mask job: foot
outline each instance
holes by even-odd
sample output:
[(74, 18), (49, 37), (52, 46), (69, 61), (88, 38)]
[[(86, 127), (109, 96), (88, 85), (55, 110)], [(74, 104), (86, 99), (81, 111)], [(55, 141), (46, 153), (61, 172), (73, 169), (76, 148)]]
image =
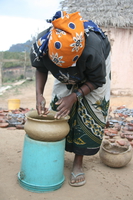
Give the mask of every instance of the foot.
[(73, 167), (70, 179), (70, 185), (73, 186), (81, 186), (85, 184), (85, 174), (83, 173), (82, 164), (83, 156), (77, 155), (75, 155), (74, 164), (73, 162)]

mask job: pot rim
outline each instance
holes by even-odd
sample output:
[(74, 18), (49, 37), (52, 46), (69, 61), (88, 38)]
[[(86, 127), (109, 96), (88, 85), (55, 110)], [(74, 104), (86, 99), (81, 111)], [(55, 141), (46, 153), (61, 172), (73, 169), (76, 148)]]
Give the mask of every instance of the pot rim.
[(103, 144), (101, 145), (102, 149), (111, 154), (119, 155), (120, 154), (124, 154), (128, 152), (132, 151), (132, 146), (130, 144), (127, 150), (126, 151), (117, 153), (118, 152), (111, 152), (104, 147)]
[[(33, 111), (30, 111), (25, 114), (26, 118), (32, 120), (33, 121), (44, 122), (42, 123), (47, 122), (51, 122), (51, 123), (59, 121), (58, 122), (64, 121), (68, 121), (70, 118), (70, 117), (68, 114), (66, 117), (58, 119), (54, 119), (50, 120), (46, 119), (45, 121), (45, 119), (41, 120), (43, 119), (39, 120), (41, 119), (36, 119), (29, 116), (27, 116), (31, 113), (34, 113), (38, 115), (36, 110), (31, 110)], [(56, 113), (56, 112), (52, 110), (50, 110), (50, 113), (49, 111), (48, 115), (52, 115), (50, 114), (55, 115)]]

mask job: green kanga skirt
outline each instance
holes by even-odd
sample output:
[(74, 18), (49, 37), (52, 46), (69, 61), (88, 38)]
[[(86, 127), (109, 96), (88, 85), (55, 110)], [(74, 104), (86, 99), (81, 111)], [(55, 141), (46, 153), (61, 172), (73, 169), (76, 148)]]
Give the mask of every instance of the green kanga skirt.
[[(68, 122), (70, 126), (70, 131), (66, 138), (66, 151), (72, 152), (79, 155), (93, 155), (97, 153), (99, 151), (100, 147), (103, 137), (103, 130), (106, 124), (107, 117), (108, 113), (110, 97), (110, 79), (111, 75), (110, 68), (110, 56), (109, 56), (106, 61), (106, 84), (94, 90), (89, 94), (84, 97), (79, 101), (76, 102), (73, 106), (70, 113), (70, 119)], [(52, 110), (56, 110), (55, 102), (61, 98), (70, 94), (71, 94), (77, 85), (73, 85), (70, 86), (60, 82), (57, 80), (55, 80), (52, 96), (52, 100), (50, 105)]]

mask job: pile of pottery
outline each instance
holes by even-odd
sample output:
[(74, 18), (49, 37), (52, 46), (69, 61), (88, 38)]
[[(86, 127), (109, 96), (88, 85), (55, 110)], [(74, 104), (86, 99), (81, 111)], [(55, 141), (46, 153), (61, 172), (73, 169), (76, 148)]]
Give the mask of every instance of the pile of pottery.
[(125, 166), (126, 165), (129, 163), (132, 157), (133, 137), (133, 109), (129, 109), (124, 106), (120, 106), (122, 107), (119, 107), (109, 115), (105, 130), (104, 131), (104, 136), (103, 140), (99, 153), (99, 155), (103, 163), (111, 167), (116, 167), (116, 168)]
[(25, 114), (30, 110), (27, 108), (21, 108), (14, 110), (6, 110), (1, 108), (0, 111), (0, 128), (6, 128), (11, 130), (18, 129), (22, 129), (24, 128), (25, 120)]
[[(110, 142), (114, 143), (115, 141), (121, 145), (123, 146), (126, 143), (124, 142), (128, 143), (129, 142), (133, 147), (133, 109), (129, 109), (124, 106), (120, 106), (114, 111), (113, 112), (113, 116), (111, 115), (109, 115), (107, 125), (106, 123), (106, 128), (104, 130), (105, 135), (105, 139), (109, 139)], [(123, 139), (125, 140), (117, 140), (118, 138)]]

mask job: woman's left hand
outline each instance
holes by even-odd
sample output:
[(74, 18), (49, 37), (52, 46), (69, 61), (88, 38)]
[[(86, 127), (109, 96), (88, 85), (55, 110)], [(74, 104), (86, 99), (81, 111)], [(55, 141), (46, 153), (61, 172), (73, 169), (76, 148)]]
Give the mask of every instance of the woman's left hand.
[(57, 112), (55, 116), (55, 118), (60, 119), (62, 117), (63, 117), (67, 116), (70, 112), (71, 109), (73, 105), (77, 100), (76, 94), (74, 93), (73, 93), (68, 96), (62, 98), (55, 103), (57, 106), (58, 104)]

